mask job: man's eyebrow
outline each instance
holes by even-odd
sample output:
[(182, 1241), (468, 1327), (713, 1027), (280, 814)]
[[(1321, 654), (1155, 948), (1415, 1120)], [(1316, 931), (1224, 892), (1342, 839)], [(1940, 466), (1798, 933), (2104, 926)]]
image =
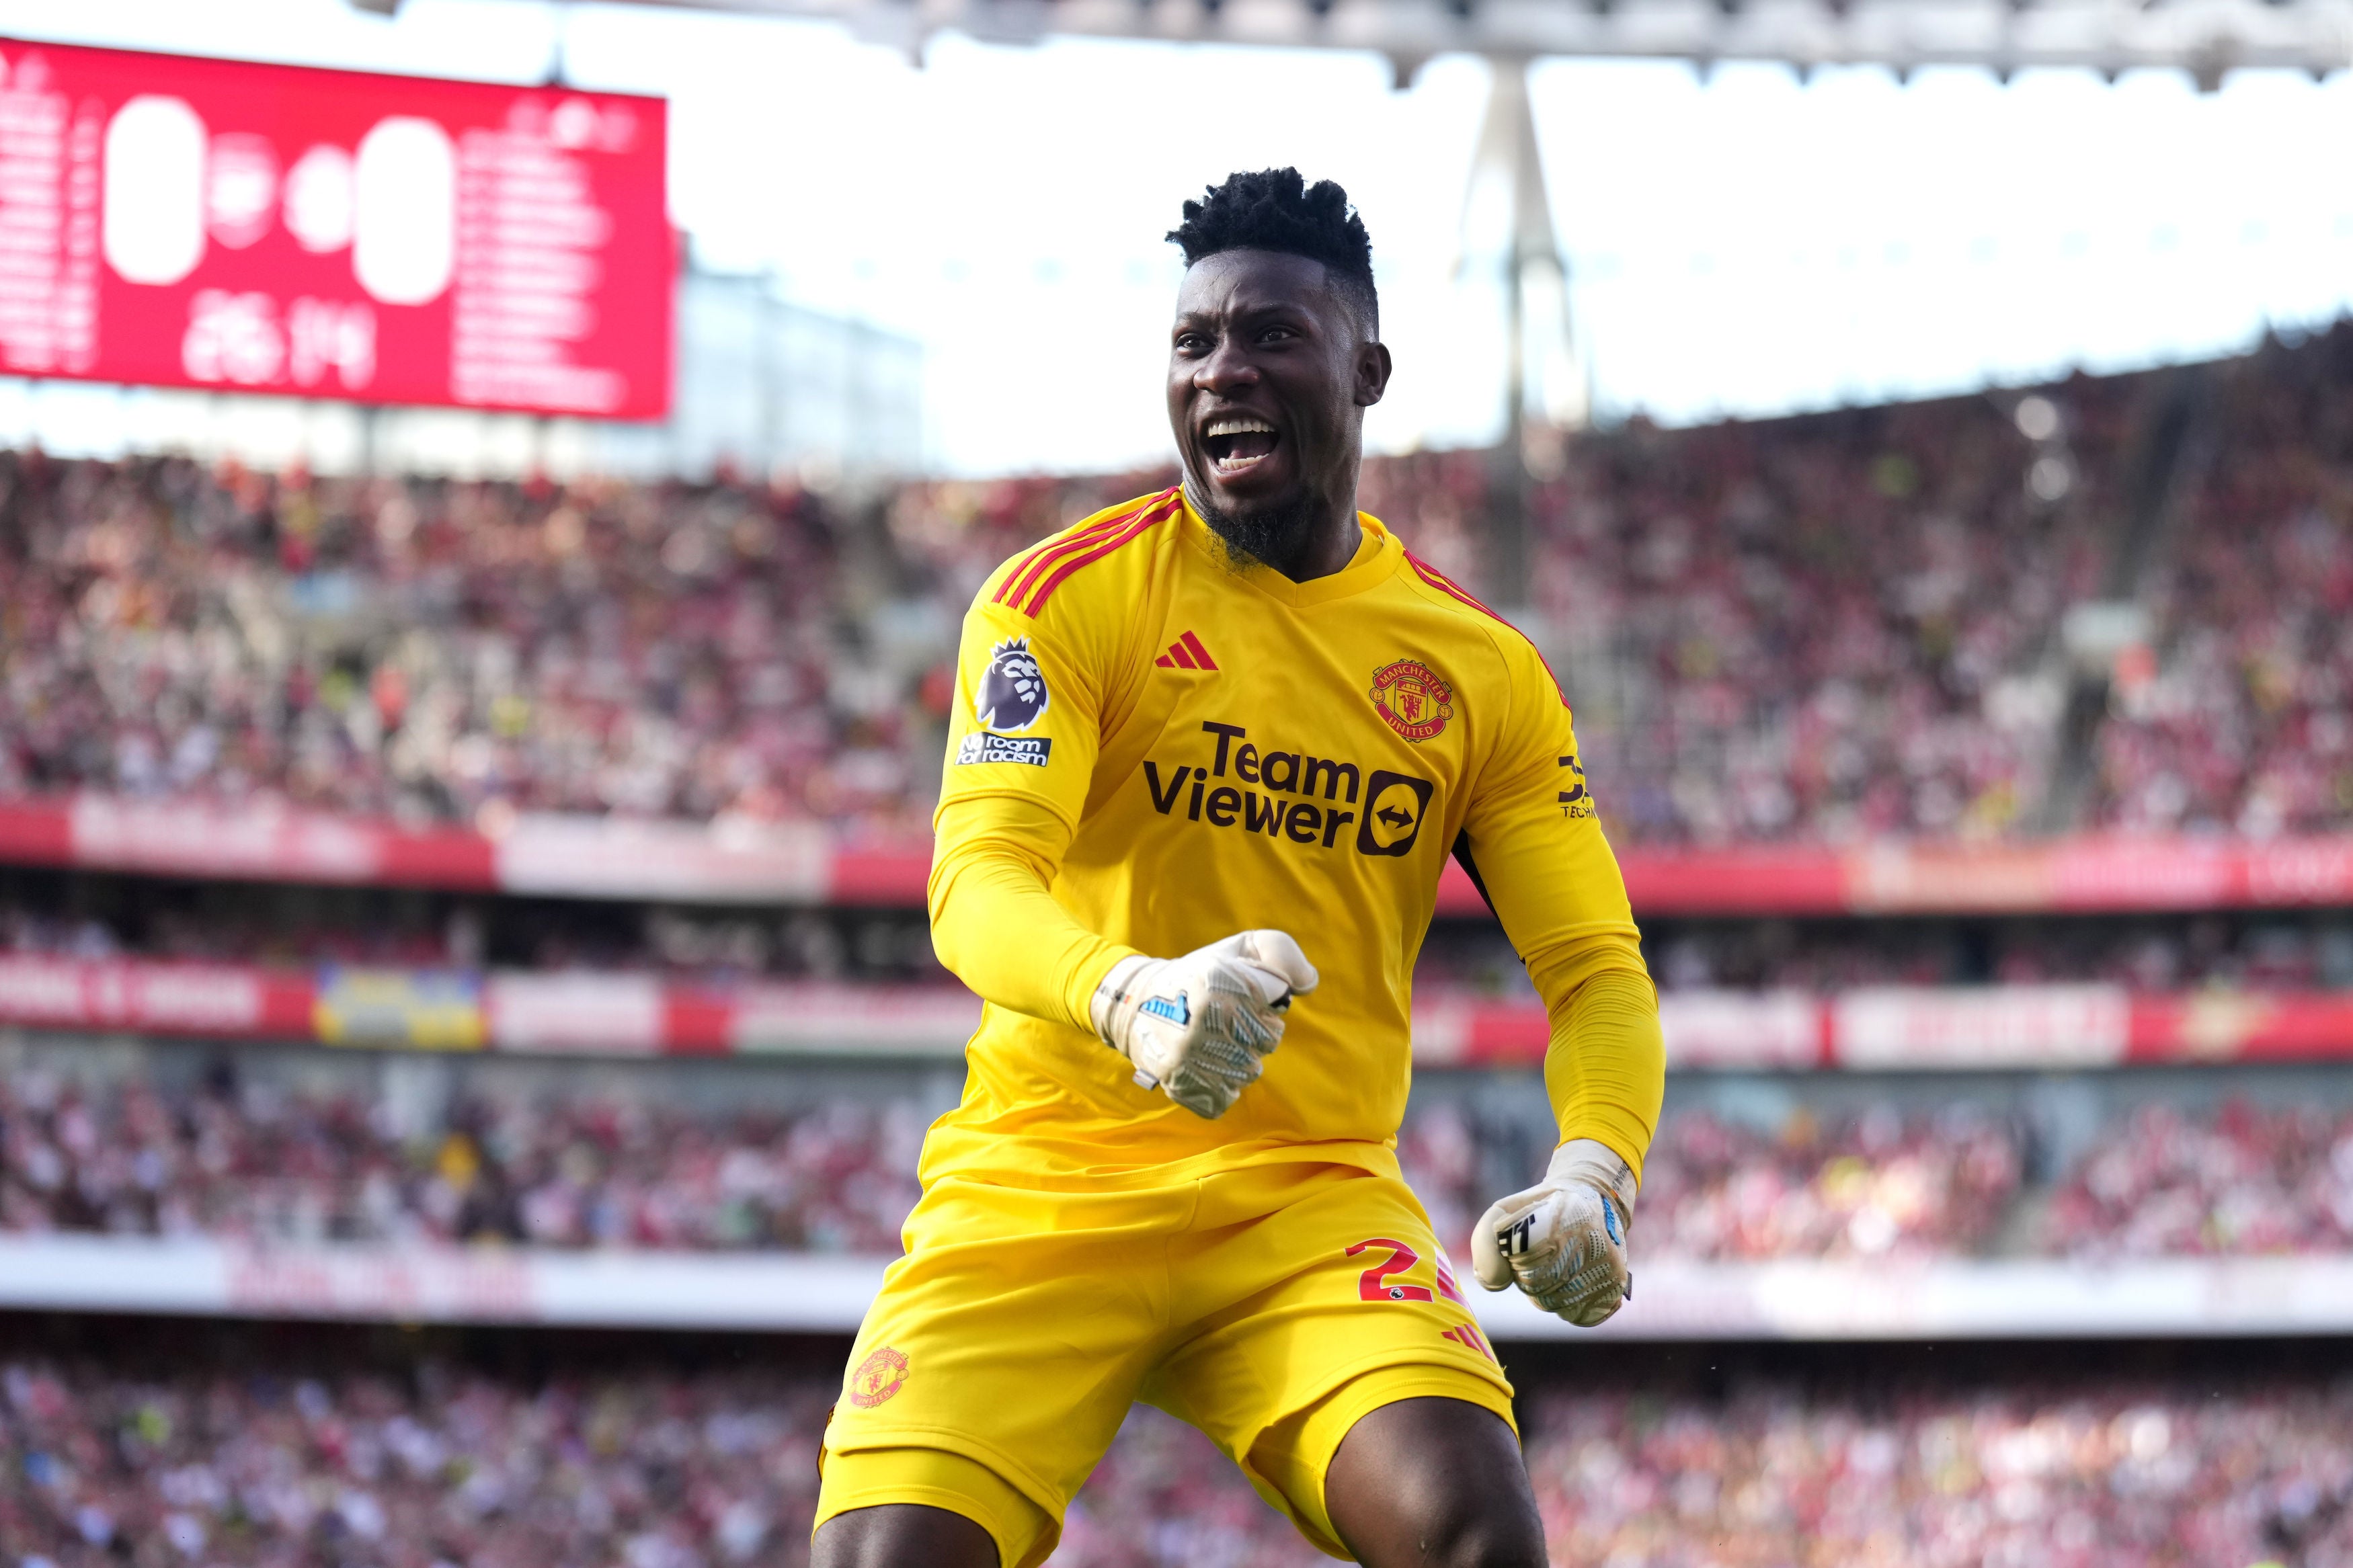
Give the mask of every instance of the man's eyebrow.
[(1317, 319), (1315, 310), (1303, 302), (1285, 299), (1239, 307), (1231, 314), (1236, 324), (1246, 326), (1273, 320), (1313, 322)]
[(1237, 306), (1229, 311), (1215, 307), (1195, 307), (1177, 310), (1171, 326), (1176, 329), (1228, 320), (1244, 325), (1275, 317), (1313, 322), (1316, 318), (1316, 311), (1305, 302), (1291, 300), (1275, 300)]

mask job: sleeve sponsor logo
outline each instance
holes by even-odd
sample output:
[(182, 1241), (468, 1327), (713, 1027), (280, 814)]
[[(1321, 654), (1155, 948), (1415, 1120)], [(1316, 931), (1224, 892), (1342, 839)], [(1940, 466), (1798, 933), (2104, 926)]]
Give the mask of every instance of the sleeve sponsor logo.
[(1440, 733), (1454, 714), (1451, 687), (1424, 662), (1400, 658), (1376, 671), (1369, 694), (1379, 715), (1401, 738), (1418, 743)]
[(1050, 761), (1051, 738), (1007, 736), (983, 731), (965, 734), (959, 743), (955, 761), (958, 765), (1006, 763), (1043, 767)]
[(1169, 769), (1155, 759), (1144, 762), (1142, 771), (1151, 805), (1157, 814), (1222, 828), (1234, 827), (1280, 842), (1334, 850), (1353, 824), (1356, 850), (1369, 857), (1405, 857), (1414, 849), (1436, 788), (1430, 780), (1377, 768), (1368, 773), (1356, 763), (1279, 749), (1261, 750), (1243, 726), (1205, 721), (1201, 729), (1217, 738), (1214, 754), (1208, 767), (1187, 764)]
[(1572, 819), (1589, 817), (1595, 815), (1596, 806), (1586, 783), (1585, 773), (1577, 757), (1574, 753), (1558, 757), (1558, 765), (1567, 771), (1563, 780), (1564, 786), (1557, 795), (1564, 818)]
[(1047, 712), (1050, 698), (1040, 666), (1026, 637), (1008, 639), (996, 644), (975, 699), (975, 717), (982, 728), (1011, 734), (1028, 729)]

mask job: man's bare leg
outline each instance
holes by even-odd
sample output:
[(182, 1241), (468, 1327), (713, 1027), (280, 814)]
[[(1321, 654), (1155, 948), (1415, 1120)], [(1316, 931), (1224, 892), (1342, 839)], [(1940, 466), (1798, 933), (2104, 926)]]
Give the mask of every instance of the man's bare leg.
[(812, 1545), (811, 1568), (997, 1568), (997, 1551), (994, 1540), (979, 1523), (952, 1510), (923, 1505), (901, 1503), (851, 1510), (830, 1518), (816, 1533)]
[(1343, 1440), (1327, 1470), (1324, 1501), (1335, 1529), (1365, 1568), (1546, 1568), (1542, 1526), (1517, 1439), (1507, 1424), (1493, 1412), (1464, 1400), (1421, 1396), (1380, 1406), (1356, 1422)]

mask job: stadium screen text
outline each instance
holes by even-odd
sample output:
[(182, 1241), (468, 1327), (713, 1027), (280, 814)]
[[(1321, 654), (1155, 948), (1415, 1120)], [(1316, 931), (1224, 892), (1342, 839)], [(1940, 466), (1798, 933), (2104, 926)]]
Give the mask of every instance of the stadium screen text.
[(636, 96), (403, 78), (0, 40), (0, 373), (190, 388), (620, 418), (659, 418), (670, 405), (675, 247), (665, 208), (665, 103)]

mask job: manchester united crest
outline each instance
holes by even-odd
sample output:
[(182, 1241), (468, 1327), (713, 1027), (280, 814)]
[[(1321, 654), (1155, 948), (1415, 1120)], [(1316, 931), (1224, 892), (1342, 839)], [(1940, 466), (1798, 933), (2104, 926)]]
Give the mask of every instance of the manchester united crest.
[(849, 1398), (854, 1406), (870, 1410), (890, 1400), (904, 1384), (909, 1373), (909, 1359), (904, 1353), (886, 1345), (874, 1351), (859, 1364), (849, 1380)]
[(1417, 743), (1439, 734), (1454, 714), (1451, 688), (1428, 666), (1415, 659), (1399, 659), (1378, 669), (1374, 676), (1370, 695), (1379, 715), (1404, 739)]

